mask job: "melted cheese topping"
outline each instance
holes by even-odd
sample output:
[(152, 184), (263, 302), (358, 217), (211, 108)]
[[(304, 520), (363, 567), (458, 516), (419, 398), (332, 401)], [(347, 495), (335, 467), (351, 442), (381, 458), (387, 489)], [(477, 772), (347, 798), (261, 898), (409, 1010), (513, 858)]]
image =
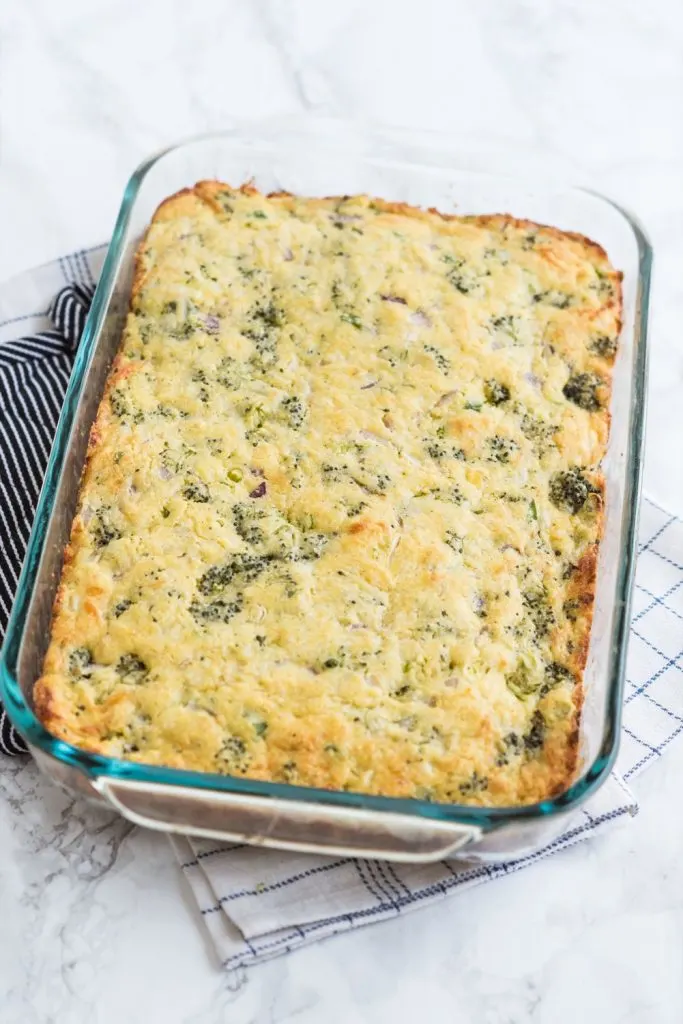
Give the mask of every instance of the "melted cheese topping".
[(311, 200), (206, 182), (163, 203), (141, 245), (130, 315), (95, 425), (36, 705), (49, 730), (83, 748), (143, 762), (356, 791), (479, 804), (520, 804), (545, 797), (568, 784), (575, 766), (581, 685), (592, 612), (594, 565), (602, 518), (602, 484), (598, 469), (607, 441), (610, 374), (619, 327), (620, 280), (600, 248), (582, 238), (502, 216), (457, 219), (361, 197)]

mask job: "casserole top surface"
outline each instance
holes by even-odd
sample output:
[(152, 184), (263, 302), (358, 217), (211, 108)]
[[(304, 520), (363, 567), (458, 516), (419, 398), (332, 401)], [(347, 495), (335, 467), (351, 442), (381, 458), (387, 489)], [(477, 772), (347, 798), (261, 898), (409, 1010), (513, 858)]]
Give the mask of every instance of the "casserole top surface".
[(610, 377), (619, 327), (620, 281), (601, 250), (584, 239), (502, 216), (456, 219), (362, 197), (310, 201), (205, 182), (163, 203), (140, 249), (131, 312), (95, 426), (35, 707), (50, 731), (86, 749), (147, 762), (348, 790), (483, 804), (533, 803), (567, 786), (574, 770), (603, 500), (599, 465), (607, 443)]

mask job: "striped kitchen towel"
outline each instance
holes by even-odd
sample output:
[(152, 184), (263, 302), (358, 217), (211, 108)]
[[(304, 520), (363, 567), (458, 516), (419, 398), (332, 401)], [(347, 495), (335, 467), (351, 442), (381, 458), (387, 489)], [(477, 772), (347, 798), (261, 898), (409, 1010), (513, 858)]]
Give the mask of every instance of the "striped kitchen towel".
[[(74, 352), (78, 344), (106, 251), (106, 245), (76, 253), (17, 276), (0, 287), (0, 643), (4, 634), (33, 519), (33, 515), (70, 373)], [(25, 745), (13, 728), (0, 703), (0, 751), (9, 754), (25, 752)]]
[[(637, 812), (637, 805), (627, 783), (657, 758), (683, 728), (683, 522), (645, 498), (641, 512), (640, 541), (627, 672), (623, 738), (616, 773), (576, 817), (566, 832), (543, 850), (503, 865), (481, 866), (455, 862), (426, 865), (395, 865), (358, 859), (305, 856), (172, 836), (173, 847), (223, 966), (250, 965), (343, 931), (400, 914), (455, 892), (520, 869), (588, 837)], [(71, 255), (17, 278), (0, 288), (0, 638), (6, 623), (51, 442), (75, 350), (105, 252), (105, 246)], [(25, 749), (0, 708), (0, 748), (10, 755)]]

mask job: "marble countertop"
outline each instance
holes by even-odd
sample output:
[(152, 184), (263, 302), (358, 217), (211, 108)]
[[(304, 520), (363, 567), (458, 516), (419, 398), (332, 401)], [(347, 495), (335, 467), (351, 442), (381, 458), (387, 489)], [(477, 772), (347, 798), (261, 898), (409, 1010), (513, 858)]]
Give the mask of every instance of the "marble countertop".
[[(679, 112), (683, 86), (683, 12), (668, 0), (572, 0), (490, 0), (477, 4), (431, 0), (347, 0), (343, 4), (313, 0), (61, 0), (26, 0), (0, 8), (0, 217), (5, 245), (0, 248), (0, 279), (70, 250), (108, 238), (128, 175), (146, 154), (183, 136), (226, 126), (235, 119), (304, 111), (450, 131), (497, 147), (551, 158), (574, 180), (609, 194), (639, 214), (656, 252), (651, 343), (650, 412), (645, 486), (648, 494), (674, 511), (683, 511), (683, 401), (683, 298), (680, 245), (683, 228), (683, 131)], [(409, 916), (330, 941), (245, 972), (219, 973), (164, 837), (139, 830), (66, 798), (24, 761), (0, 761), (0, 1024), (113, 1024), (163, 1020), (171, 1024), (380, 1023), (414, 1019), (470, 1024), (642, 1024), (683, 1021), (683, 817), (679, 812), (683, 741), (636, 783), (642, 811), (631, 824), (519, 873)]]

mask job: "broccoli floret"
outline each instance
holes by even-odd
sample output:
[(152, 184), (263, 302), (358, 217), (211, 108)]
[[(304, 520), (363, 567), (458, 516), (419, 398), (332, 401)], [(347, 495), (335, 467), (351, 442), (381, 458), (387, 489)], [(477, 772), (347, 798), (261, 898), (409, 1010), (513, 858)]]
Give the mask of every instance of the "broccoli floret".
[(232, 508), (236, 532), (247, 544), (254, 545), (263, 541), (264, 535), (263, 531), (260, 527), (255, 525), (255, 522), (263, 518), (265, 514), (262, 510), (254, 506), (243, 503), (238, 503)]
[(566, 293), (556, 290), (551, 289), (531, 295), (534, 303), (539, 303), (549, 305), (559, 309), (566, 309), (572, 304), (572, 296)]
[(311, 561), (320, 557), (329, 539), (325, 534), (316, 532), (302, 533), (300, 545), (300, 557), (306, 561)]
[(231, 736), (224, 743), (217, 755), (217, 760), (221, 766), (227, 766), (229, 770), (237, 771), (243, 774), (246, 770), (250, 759), (244, 740), (236, 736)]
[(113, 389), (109, 395), (109, 400), (112, 411), (119, 419), (123, 419), (130, 414), (130, 409), (127, 401), (120, 389)]
[(518, 342), (519, 319), (513, 315), (509, 314), (495, 316), (490, 318), (488, 324), (489, 331), (494, 332), (500, 332), (508, 336), (514, 342)]
[(426, 448), (427, 454), (436, 461), (444, 459), (456, 459), (460, 461), (465, 461), (465, 454), (463, 450), (451, 445), (446, 445), (439, 441), (427, 442)]
[(228, 739), (223, 746), (223, 751), (230, 753), (232, 756), (241, 757), (246, 753), (246, 747), (245, 743), (241, 738), (233, 736)]
[(81, 647), (73, 650), (69, 657), (68, 664), (68, 668), (70, 676), (77, 678), (84, 674), (86, 669), (93, 663), (92, 655), (89, 649), (85, 647)]
[(464, 782), (460, 783), (458, 787), (461, 794), (465, 795), (469, 795), (484, 791), (488, 789), (489, 781), (487, 777), (481, 776), (474, 770), (469, 779)]
[(106, 518), (106, 510), (100, 509), (92, 521), (91, 530), (96, 547), (101, 548), (118, 539), (122, 536), (121, 532)]
[(614, 285), (609, 279), (607, 273), (597, 267), (593, 267), (597, 278), (590, 285), (591, 289), (595, 291), (599, 296), (611, 298), (614, 294)]
[(221, 592), (228, 586), (234, 583), (244, 584), (255, 580), (268, 566), (273, 560), (273, 556), (249, 554), (240, 552), (225, 564), (210, 567), (198, 580), (197, 589), (202, 595), (209, 596)]
[(548, 447), (554, 443), (554, 436), (557, 430), (555, 425), (547, 423), (543, 420), (532, 416), (528, 414), (524, 414), (520, 422), (520, 427), (525, 437), (533, 443), (539, 454), (544, 454)]
[(129, 653), (121, 656), (118, 661), (116, 667), (116, 672), (124, 682), (133, 683), (139, 683), (148, 673), (148, 668), (145, 662), (135, 654)]
[(582, 509), (590, 493), (594, 490), (578, 468), (574, 468), (565, 472), (557, 472), (551, 477), (549, 489), (549, 496), (552, 503), (561, 511), (576, 514)]
[(496, 766), (501, 767), (509, 765), (511, 757), (517, 756), (522, 753), (524, 746), (522, 738), (516, 732), (512, 732), (503, 737), (502, 747), (495, 761)]
[(509, 400), (510, 396), (510, 391), (507, 386), (495, 380), (491, 379), (484, 384), (484, 395), (487, 402), (493, 405), (499, 405)]
[(424, 351), (432, 356), (437, 366), (442, 372), (447, 374), (450, 370), (451, 366), (450, 360), (435, 346), (430, 344), (423, 344)]
[(555, 618), (552, 609), (549, 604), (547, 592), (544, 588), (537, 590), (532, 590), (526, 591), (523, 595), (523, 601), (528, 611), (535, 630), (536, 638), (539, 639), (547, 635), (551, 627), (555, 623)]
[(287, 782), (291, 782), (295, 780), (297, 775), (297, 771), (298, 771), (296, 762), (290, 760), (283, 764), (280, 770), (280, 776), (283, 781)]
[(182, 492), (184, 497), (188, 500), (197, 503), (208, 503), (210, 500), (210, 494), (208, 486), (202, 480), (194, 480), (187, 483)]
[(446, 278), (455, 289), (462, 294), (468, 294), (477, 288), (478, 280), (476, 275), (471, 268), (468, 268), (464, 259), (460, 257), (455, 257), (449, 254), (444, 254), (441, 259), (452, 268), (446, 273)]
[(327, 463), (323, 463), (320, 470), (323, 481), (327, 483), (341, 483), (344, 477), (344, 472), (349, 468), (347, 463), (342, 468), (337, 464)]
[(242, 330), (243, 335), (254, 342), (255, 354), (251, 361), (254, 366), (263, 370), (272, 365), (277, 360), (277, 337), (273, 331), (284, 324), (284, 314), (272, 301), (267, 304), (255, 307), (249, 315), (251, 326)]
[(563, 388), (563, 394), (567, 399), (586, 411), (594, 412), (600, 409), (601, 405), (598, 395), (598, 389), (603, 382), (597, 375), (589, 373), (580, 373), (569, 378)]
[(436, 500), (452, 503), (456, 505), (463, 504), (464, 498), (459, 486), (455, 485), (447, 489), (437, 488), (433, 488), (428, 491), (421, 491), (416, 493), (414, 497), (422, 497), (431, 496)]
[(489, 461), (495, 461), (501, 463), (508, 463), (511, 457), (519, 447), (516, 442), (511, 439), (503, 437), (499, 435), (495, 435), (487, 440), (490, 453), (489, 457)]
[(617, 337), (612, 337), (605, 335), (596, 337), (589, 346), (589, 350), (603, 358), (607, 359), (611, 359), (615, 356), (618, 345)]
[(197, 324), (189, 317), (176, 326), (168, 329), (168, 335), (173, 338), (179, 340), (186, 340), (192, 336), (197, 329)]
[(348, 507), (347, 512), (347, 518), (354, 518), (362, 513), (368, 506), (366, 502), (362, 501), (354, 505)]
[(524, 746), (528, 754), (536, 753), (542, 749), (545, 741), (546, 723), (543, 715), (538, 709), (532, 714), (530, 730), (524, 736)]
[(217, 368), (216, 381), (224, 387), (230, 390), (238, 390), (240, 386), (242, 374), (238, 363), (233, 357), (225, 356), (220, 362)]
[(305, 406), (301, 399), (295, 396), (288, 396), (282, 400), (282, 406), (289, 424), (293, 429), (297, 429), (301, 427), (305, 419), (307, 411)]
[(565, 682), (575, 682), (575, 678), (572, 672), (563, 665), (557, 662), (553, 662), (546, 665), (544, 676), (544, 681), (540, 693), (542, 697), (549, 692), (552, 688)]
[(243, 606), (243, 598), (241, 594), (237, 594), (233, 599), (218, 598), (207, 604), (196, 601), (192, 602), (189, 609), (192, 616), (198, 623), (227, 623), (240, 612)]
[(283, 326), (284, 320), (284, 314), (272, 301), (263, 306), (257, 307), (251, 312), (251, 319), (261, 323), (270, 328)]

